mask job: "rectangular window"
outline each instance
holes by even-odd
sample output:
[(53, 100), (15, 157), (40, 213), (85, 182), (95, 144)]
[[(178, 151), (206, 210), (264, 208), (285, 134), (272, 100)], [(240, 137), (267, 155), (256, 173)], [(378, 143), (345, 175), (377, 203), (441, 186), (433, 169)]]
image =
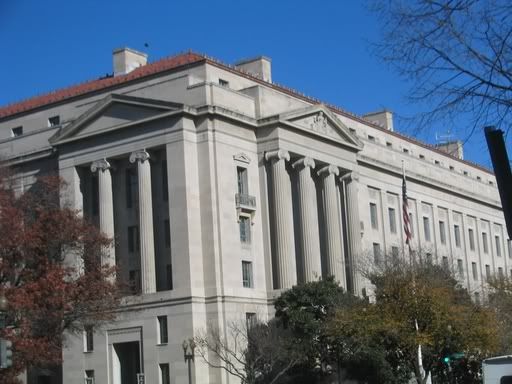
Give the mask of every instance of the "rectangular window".
[(499, 257), (501, 257), (501, 253), (500, 238), (497, 234), (495, 237), (496, 253), (496, 255)]
[(229, 87), (229, 81), (222, 79), (219, 78), (219, 85), (223, 87)]
[(489, 281), (491, 277), (491, 274), (490, 265), (485, 264), (487, 265), (485, 265), (486, 276), (486, 280)]
[(248, 193), (248, 181), (247, 168), (241, 167), (237, 167), (237, 177), (238, 193), (241, 195), (247, 195)]
[(159, 344), (167, 344), (168, 342), (168, 331), (167, 316), (157, 316), (159, 341)]
[(240, 241), (243, 243), (249, 244), (251, 241), (251, 227), (250, 218), (246, 216), (240, 216), (239, 219), (239, 227)]
[(84, 331), (84, 352), (92, 352), (94, 349), (94, 342), (93, 331), (91, 327), (86, 327)]
[(394, 263), (396, 263), (398, 261), (399, 257), (399, 248), (396, 246), (392, 246), (391, 249), (392, 258)]
[(368, 135), (368, 140), (371, 141), (375, 142), (375, 137), (371, 135)]
[(431, 265), (432, 264), (433, 264), (432, 254), (430, 253), (426, 253), (426, 260), (427, 264)]
[(58, 115), (54, 116), (53, 116), (49, 118), (48, 119), (48, 127), (52, 127), (59, 126), (60, 124), (60, 116)]
[(445, 222), (443, 221), (439, 221), (439, 225), (440, 237), (441, 244), (446, 244), (446, 239)]
[(159, 364), (160, 372), (160, 384), (170, 384), (170, 368), (168, 363), (163, 363), (165, 364)]
[(133, 208), (137, 205), (138, 185), (137, 176), (135, 168), (127, 168), (125, 172), (125, 181), (126, 203), (126, 208)]
[(14, 137), (18, 137), (22, 135), (23, 135), (23, 128), (22, 126), (18, 126), (11, 129), (11, 136)]
[(173, 288), (172, 269), (172, 264), (167, 264), (166, 267), (166, 289), (168, 290), (172, 290)]
[(131, 253), (138, 252), (140, 249), (140, 245), (139, 230), (138, 226), (129, 226), (128, 229), (128, 251)]
[(247, 312), (246, 315), (246, 324), (247, 330), (249, 330), (256, 325), (257, 321), (256, 313), (251, 312)]
[(389, 220), (390, 232), (393, 233), (397, 233), (396, 218), (395, 208), (388, 208)]
[(170, 248), (171, 244), (170, 222), (168, 218), (167, 219), (165, 220), (164, 221), (164, 232), (165, 246), (166, 248)]
[(473, 229), (469, 228), (468, 230), (468, 234), (469, 240), (470, 250), (474, 251), (475, 250), (475, 246), (474, 233)]
[(498, 275), (500, 279), (504, 277), (503, 274), (503, 269), (502, 267), (498, 267)]
[(423, 223), (425, 240), (427, 241), (431, 241), (430, 231), (430, 227), (429, 218), (427, 217), (423, 217)]
[(461, 246), (460, 229), (459, 225), (454, 225), (454, 230), (455, 244), (457, 248), (460, 248)]
[(413, 214), (411, 213), (409, 213), (409, 220), (410, 226), (409, 226), (411, 237), (412, 239), (414, 236), (414, 227)]
[(95, 384), (95, 374), (94, 370), (85, 370), (85, 384)]
[(488, 248), (487, 233), (483, 232), (482, 233), (482, 239), (483, 249), (484, 253), (488, 254)]
[(477, 266), (476, 262), (472, 262), (472, 270), (473, 278), (476, 282), (478, 279), (478, 273)]
[(374, 261), (375, 265), (380, 265), (381, 261), (381, 253), (380, 244), (378, 243), (373, 243), (373, 251)]
[(442, 259), (442, 267), (447, 270), (449, 269), (449, 265), (448, 258), (447, 256), (443, 256)]
[(163, 159), (162, 164), (162, 197), (163, 201), (168, 201), (169, 196), (168, 191), (168, 178), (167, 165), (167, 161)]
[(386, 146), (390, 148), (392, 148), (392, 143), (390, 142), (386, 142)]
[(132, 293), (135, 294), (139, 293), (141, 290), (141, 281), (140, 270), (130, 270), (129, 273), (129, 288)]
[(509, 239), (507, 239), (508, 256), (510, 258), (512, 258), (512, 241)]
[(374, 229), (378, 229), (378, 224), (377, 209), (377, 205), (374, 203), (370, 203), (370, 211), (371, 227)]
[(243, 287), (249, 288), (253, 288), (253, 277), (252, 262), (244, 261), (242, 261), (242, 273)]
[(458, 259), (457, 262), (458, 273), (460, 277), (464, 277), (464, 270), (463, 261), (462, 259)]

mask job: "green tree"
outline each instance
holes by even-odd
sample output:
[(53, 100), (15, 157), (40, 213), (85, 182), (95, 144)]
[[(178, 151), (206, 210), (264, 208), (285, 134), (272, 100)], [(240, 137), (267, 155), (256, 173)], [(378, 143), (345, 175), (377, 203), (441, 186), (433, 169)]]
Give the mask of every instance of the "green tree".
[(498, 325), (500, 340), (499, 353), (504, 355), (512, 353), (512, 279), (510, 278), (496, 277), (489, 280), (489, 305), (496, 313), (498, 321)]

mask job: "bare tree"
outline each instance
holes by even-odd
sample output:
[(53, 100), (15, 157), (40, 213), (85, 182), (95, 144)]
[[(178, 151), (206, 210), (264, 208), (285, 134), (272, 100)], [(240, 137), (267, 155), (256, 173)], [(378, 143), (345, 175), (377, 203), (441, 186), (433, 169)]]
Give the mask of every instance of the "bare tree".
[(226, 334), (221, 333), (218, 327), (212, 324), (195, 339), (198, 353), (201, 357), (210, 367), (219, 368), (238, 378), (242, 384), (254, 384), (258, 383), (273, 384), (278, 383), (279, 379), (291, 368), (301, 361), (303, 355), (289, 331), (279, 327), (276, 322), (248, 324), (234, 321), (228, 324)]
[(511, 120), (512, 91), (512, 2), (508, 0), (368, 0), (371, 8), (377, 15), (382, 27), (381, 40), (375, 44), (377, 55), (397, 70), (399, 74), (413, 83), (408, 97), (411, 101), (426, 106), (425, 110), (414, 118), (419, 129), (427, 127), (436, 121), (454, 121), (462, 117), (470, 118), (473, 124), (469, 134), (478, 126), (493, 124), (504, 125)]

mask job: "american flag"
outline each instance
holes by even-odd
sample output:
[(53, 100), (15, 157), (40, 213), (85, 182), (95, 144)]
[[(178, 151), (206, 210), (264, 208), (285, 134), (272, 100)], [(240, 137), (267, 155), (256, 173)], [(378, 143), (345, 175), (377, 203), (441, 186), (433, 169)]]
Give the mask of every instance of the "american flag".
[(402, 190), (403, 208), (403, 217), (404, 229), (406, 238), (405, 243), (410, 246), (411, 234), (410, 222), (410, 218), (408, 208), (408, 203), (407, 192), (406, 181), (405, 170), (403, 170)]

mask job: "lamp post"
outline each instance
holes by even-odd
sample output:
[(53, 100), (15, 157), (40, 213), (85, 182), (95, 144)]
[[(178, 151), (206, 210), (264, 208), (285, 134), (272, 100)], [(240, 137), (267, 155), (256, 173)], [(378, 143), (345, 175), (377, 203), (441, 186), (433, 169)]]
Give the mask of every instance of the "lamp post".
[(184, 354), (184, 359), (187, 364), (188, 362), (188, 374), (189, 384), (192, 384), (192, 379), (191, 364), (194, 360), (194, 351), (196, 347), (196, 344), (192, 338), (183, 341), (182, 346)]
[(6, 297), (2, 294), (0, 296), (0, 331), (6, 327), (7, 309), (7, 301)]

